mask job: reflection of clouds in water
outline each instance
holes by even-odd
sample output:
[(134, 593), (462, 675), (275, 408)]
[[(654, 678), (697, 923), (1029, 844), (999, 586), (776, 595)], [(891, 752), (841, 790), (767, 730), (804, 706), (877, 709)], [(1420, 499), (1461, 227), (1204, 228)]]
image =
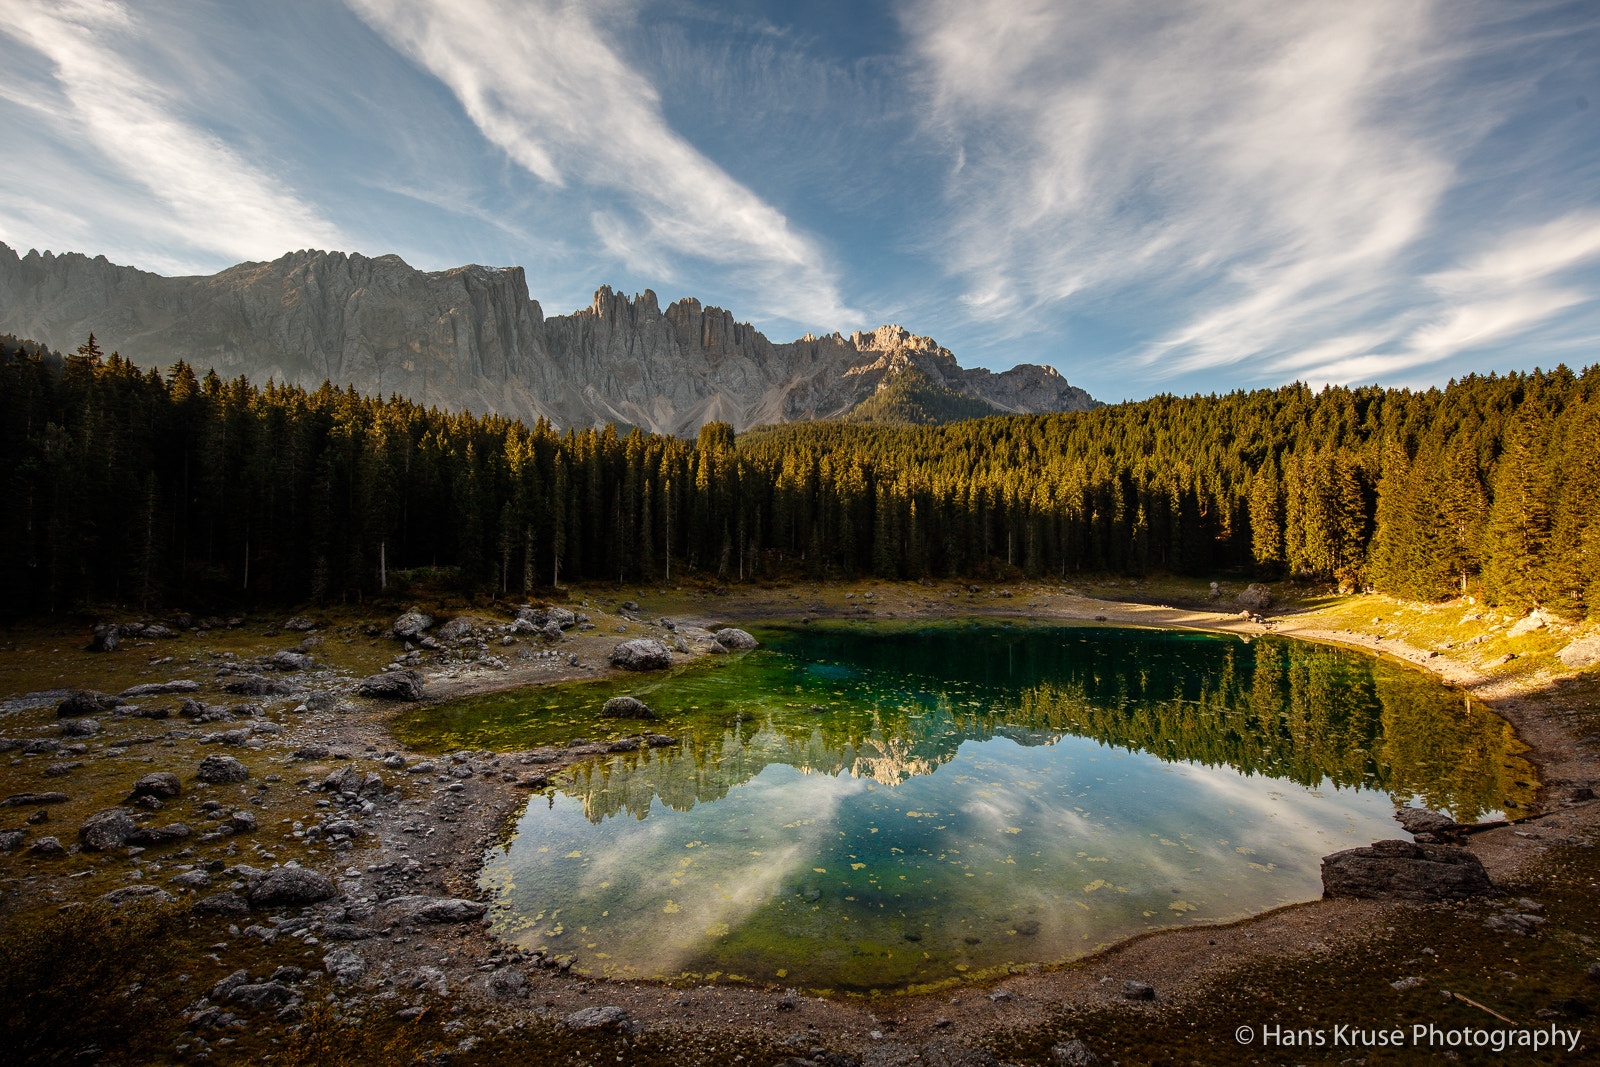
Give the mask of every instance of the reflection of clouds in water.
[[(543, 873), (567, 873), (573, 880), (564, 890), (567, 922), (575, 923), (573, 903), (603, 898), (607, 889), (622, 883), (637, 884), (622, 914), (587, 919), (591, 938), (603, 926), (607, 940), (628, 942), (627, 965), (645, 974), (676, 975), (721, 932), (736, 928), (810, 867), (828, 840), (838, 836), (838, 810), (848, 799), (866, 792), (867, 782), (846, 776), (804, 775), (789, 768), (772, 767), (738, 788), (733, 812), (704, 804), (689, 812), (675, 812), (658, 805), (645, 820), (608, 819), (600, 826), (590, 824), (573, 798), (559, 797), (554, 812), (529, 811), (521, 823), (523, 848), (513, 845), (510, 860), (511, 874), (533, 880)], [(540, 854), (535, 849), (549, 837), (534, 838), (534, 823), (553, 816), (564, 830), (555, 836), (571, 840), (590, 862), (574, 872), (548, 872), (548, 865), (565, 861), (556, 851)], [(777, 831), (791, 837), (781, 843), (730, 836), (716, 822), (769, 820), (774, 812), (795, 826)], [(562, 906), (542, 900), (541, 906)]]

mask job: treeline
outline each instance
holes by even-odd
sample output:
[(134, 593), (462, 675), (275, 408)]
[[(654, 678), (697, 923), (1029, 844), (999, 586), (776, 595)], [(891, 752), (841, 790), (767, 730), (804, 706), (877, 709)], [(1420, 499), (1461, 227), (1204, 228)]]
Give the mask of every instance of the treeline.
[(806, 423), (761, 429), (737, 439), (725, 423), (705, 426), (696, 441), (608, 429), (574, 431), (422, 408), (406, 400), (203, 377), (182, 363), (163, 374), (102, 353), (92, 342), (64, 360), (11, 341), (0, 347), (0, 461), (8, 485), (0, 548), (6, 606), (19, 613), (104, 601), (135, 603), (355, 600), (391, 586), (397, 572), (439, 567), (466, 592), (519, 595), (572, 581), (656, 582), (687, 574), (720, 581), (792, 577), (1028, 576), (1070, 580), (1078, 571), (1299, 574), (1431, 600), (1466, 590), (1518, 608), (1539, 604), (1572, 615), (1600, 605), (1600, 368), (1467, 378), (1443, 390), (1310, 389), (1302, 385), (1208, 397), (1164, 397), (1076, 414), (996, 417), (932, 427)]

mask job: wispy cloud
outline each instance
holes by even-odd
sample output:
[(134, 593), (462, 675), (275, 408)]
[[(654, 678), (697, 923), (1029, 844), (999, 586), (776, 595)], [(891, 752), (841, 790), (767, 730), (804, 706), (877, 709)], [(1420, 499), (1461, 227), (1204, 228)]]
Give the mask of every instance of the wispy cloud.
[[(56, 217), (56, 227), (66, 220), (69, 231), (99, 218), (134, 225), (155, 243), (177, 248), (176, 261), (188, 252), (243, 258), (274, 256), (296, 247), (341, 247), (341, 230), (321, 217), (319, 212), (215, 134), (184, 118), (185, 104), (126, 57), (146, 31), (134, 11), (112, 0), (0, 0), (0, 33), (45, 58), (53, 83), (49, 91), (9, 95), (9, 101), (30, 108), (58, 130), (93, 150), (100, 176), (84, 176), (72, 220)], [(36, 188), (31, 196), (13, 185), (5, 213), (19, 230), (18, 219), (41, 219), (40, 211), (61, 200), (59, 188), (48, 196)], [(174, 263), (174, 253), (146, 253), (144, 263), (162, 259)], [(60, 173), (51, 179), (58, 186), (79, 179)]]
[(383, 36), (448, 86), (477, 127), (523, 168), (551, 186), (604, 191), (591, 215), (594, 233), (604, 246), (631, 268), (670, 279), (674, 264), (691, 257), (748, 274), (748, 286), (772, 315), (804, 322), (835, 323), (856, 318), (843, 304), (833, 272), (815, 241), (791, 227), (784, 215), (699, 152), (664, 120), (656, 87), (624, 61), (600, 29), (599, 19), (626, 19), (631, 13), (623, 4), (587, 5), (550, 0), (516, 5), (503, 0), (347, 0)]
[[(1078, 0), (936, 0), (904, 14), (932, 110), (931, 128), (946, 136), (953, 161), (942, 252), (972, 314), (1020, 335), (1080, 308), (1156, 308), (1155, 339), (1132, 350), (1151, 377), (1243, 365), (1244, 372), (1298, 367), (1315, 374), (1358, 374), (1413, 366), (1532, 328), (1588, 296), (1550, 283), (1548, 276), (1595, 254), (1562, 218), (1508, 239), (1504, 249), (1457, 271), (1421, 277), (1454, 244), (1445, 210), (1468, 156), (1505, 115), (1521, 87), (1453, 83), (1471, 48), (1455, 14), (1428, 0), (1356, 0), (1340, 4), (1286, 5), (1269, 0), (1177, 0), (1129, 6)], [(1526, 213), (1516, 219), (1477, 220), (1484, 228), (1526, 226)]]

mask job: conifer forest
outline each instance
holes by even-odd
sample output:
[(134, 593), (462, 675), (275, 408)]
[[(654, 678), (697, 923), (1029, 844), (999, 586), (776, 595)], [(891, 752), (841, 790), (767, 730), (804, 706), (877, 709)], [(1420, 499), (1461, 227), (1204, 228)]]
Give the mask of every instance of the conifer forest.
[(1070, 582), (1077, 573), (1302, 576), (1429, 601), (1467, 592), (1501, 605), (1582, 617), (1600, 609), (1600, 367), (1467, 377), (1439, 390), (1287, 387), (1189, 398), (1166, 395), (1082, 413), (977, 418), (935, 426), (823, 421), (764, 427), (737, 436), (726, 423), (707, 424), (695, 441), (614, 428), (558, 430), (487, 415), (455, 414), (324, 385), (316, 391), (201, 375), (181, 362), (163, 374), (102, 353), (93, 339), (65, 358), (8, 337), (0, 361), (0, 467), (8, 484), (0, 545), (8, 612), (50, 612), (97, 604), (356, 602), (425, 569), (472, 595), (524, 595), (570, 582), (738, 581), (835, 577), (1019, 577)]

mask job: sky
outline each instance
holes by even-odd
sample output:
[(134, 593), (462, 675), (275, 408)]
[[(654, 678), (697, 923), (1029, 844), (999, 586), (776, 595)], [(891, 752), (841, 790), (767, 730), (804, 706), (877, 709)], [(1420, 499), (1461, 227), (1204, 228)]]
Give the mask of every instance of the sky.
[(166, 274), (202, 274), (308, 247), (401, 257), (421, 269), (520, 265), (547, 315), (586, 307), (598, 285), (725, 307), (779, 341), (894, 322), (940, 341), (967, 367), (1046, 363), (1105, 401), (1307, 382), (1428, 387), (1468, 373), (1600, 363), (1600, 3), (1532, 0), (926, 0), (922, 2), (561, 0), (0, 0), (0, 47), (8, 59), (0, 106), (9, 159), (0, 173), (0, 239), (14, 248), (85, 252)]

